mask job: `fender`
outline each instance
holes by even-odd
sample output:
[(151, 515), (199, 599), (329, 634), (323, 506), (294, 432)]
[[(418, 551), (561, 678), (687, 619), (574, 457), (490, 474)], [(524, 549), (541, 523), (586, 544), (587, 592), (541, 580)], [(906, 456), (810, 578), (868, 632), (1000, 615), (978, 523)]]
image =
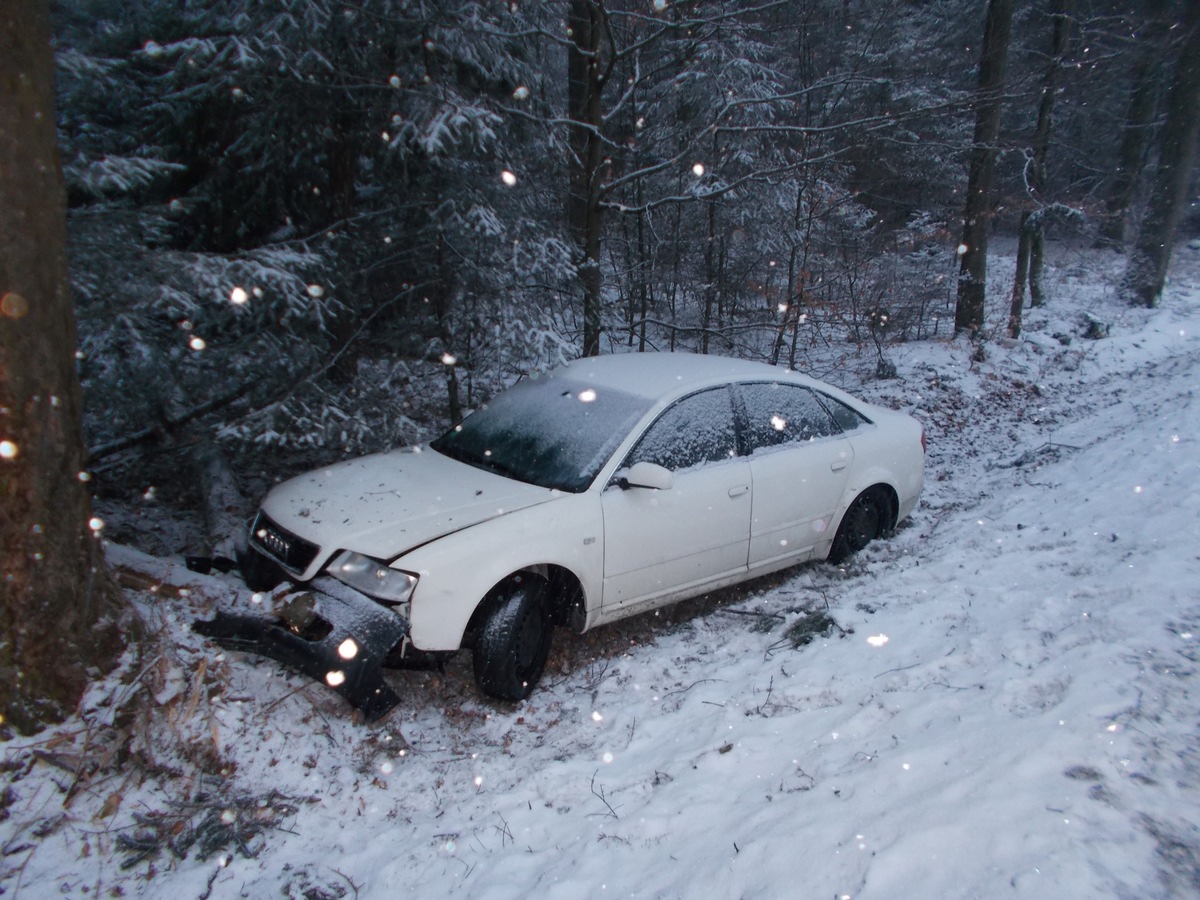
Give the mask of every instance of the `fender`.
[(582, 584), (589, 628), (598, 614), (603, 572), (603, 524), (598, 492), (590, 490), (577, 494), (565, 494), (550, 503), (555, 513), (549, 517), (546, 505), (520, 510), (477, 524), (424, 545), (394, 560), (391, 567), (416, 574), (419, 580), (410, 605), (410, 640), (416, 648), (426, 651), (459, 650), (464, 633), (479, 603), (496, 584), (515, 572), (547, 565), (557, 565), (572, 571)]
[[(919, 446), (921, 438), (920, 425), (908, 417), (889, 411), (872, 410), (889, 426), (886, 430), (877, 426), (847, 434), (858, 459), (883, 460), (890, 468), (875, 462), (857, 473), (847, 487), (837, 521), (856, 496), (873, 484), (887, 484), (894, 490), (898, 500), (897, 523), (907, 517), (915, 506), (922, 490), (924, 477), (924, 454), (914, 457), (908, 444)], [(903, 467), (899, 462), (912, 459), (912, 464)]]

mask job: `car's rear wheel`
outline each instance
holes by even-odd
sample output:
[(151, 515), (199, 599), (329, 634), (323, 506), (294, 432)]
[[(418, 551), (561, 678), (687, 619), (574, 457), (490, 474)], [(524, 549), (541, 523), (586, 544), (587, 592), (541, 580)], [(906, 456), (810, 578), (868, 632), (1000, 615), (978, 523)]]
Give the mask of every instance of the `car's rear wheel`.
[(857, 496), (847, 509), (836, 533), (828, 558), (834, 562), (841, 562), (854, 553), (863, 549), (873, 540), (886, 533), (891, 527), (891, 505), (885, 492), (878, 488), (871, 488)]
[(550, 649), (553, 627), (549, 609), (547, 581), (533, 574), (523, 573), (513, 576), (495, 588), (485, 600), (484, 617), (476, 636), (473, 649), (473, 665), (476, 684), (483, 693), (503, 700), (518, 701), (529, 695), (541, 677)]

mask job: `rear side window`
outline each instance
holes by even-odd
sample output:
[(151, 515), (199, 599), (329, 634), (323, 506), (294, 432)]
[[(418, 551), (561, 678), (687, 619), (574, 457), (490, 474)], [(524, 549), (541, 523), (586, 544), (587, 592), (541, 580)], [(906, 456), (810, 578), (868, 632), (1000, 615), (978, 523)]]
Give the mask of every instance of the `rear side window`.
[(734, 457), (738, 453), (731, 395), (728, 388), (723, 387), (700, 392), (681, 399), (666, 410), (648, 429), (625, 461), (626, 467), (642, 461), (653, 462), (674, 472)]
[(828, 409), (839, 428), (843, 431), (853, 430), (864, 424), (869, 424), (869, 420), (847, 405), (825, 394), (817, 392), (817, 396), (824, 406)]
[(801, 386), (773, 382), (742, 384), (737, 387), (745, 412), (744, 452), (751, 454), (762, 449), (788, 444), (802, 443), (837, 434), (842, 430), (835, 419), (817, 399), (812, 391)]

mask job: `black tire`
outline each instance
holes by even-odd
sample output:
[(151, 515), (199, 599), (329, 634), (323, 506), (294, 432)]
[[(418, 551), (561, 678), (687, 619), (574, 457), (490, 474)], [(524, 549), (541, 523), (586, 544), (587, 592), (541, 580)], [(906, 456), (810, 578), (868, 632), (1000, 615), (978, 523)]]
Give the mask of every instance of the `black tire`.
[(891, 527), (891, 505), (886, 495), (880, 489), (872, 488), (857, 496), (847, 508), (834, 539), (828, 558), (833, 562), (842, 562), (851, 555), (863, 549), (873, 540), (887, 533)]
[(535, 575), (521, 574), (512, 577), (494, 589), (485, 600), (484, 616), (475, 638), (473, 649), (473, 665), (476, 684), (483, 693), (502, 700), (520, 701), (529, 695), (541, 677), (549, 653), (554, 626), (549, 611), (547, 582)]

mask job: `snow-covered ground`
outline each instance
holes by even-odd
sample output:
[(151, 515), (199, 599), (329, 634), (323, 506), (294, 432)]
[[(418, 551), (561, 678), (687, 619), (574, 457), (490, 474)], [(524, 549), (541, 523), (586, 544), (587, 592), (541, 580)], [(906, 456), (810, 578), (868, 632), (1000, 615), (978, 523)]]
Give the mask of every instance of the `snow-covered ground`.
[[(842, 567), (815, 564), (576, 638), (560, 633), (545, 683), (522, 705), (493, 705), (476, 695), (465, 658), (442, 672), (400, 672), (390, 677), (405, 701), (379, 724), (358, 725), (338, 697), (268, 662), (208, 646), (184, 628), (213, 604), (248, 605), (233, 579), (192, 575), (179, 563), (112, 548), (123, 577), (146, 619), (148, 650), (121, 675), (96, 684), (79, 718), (40, 736), (1, 744), (0, 891), (14, 897), (483, 897), (1144, 898), (1200, 896), (1200, 397), (1200, 252), (1181, 246), (1162, 309), (1127, 310), (1112, 295), (1121, 262), (1102, 251), (1059, 251), (1050, 307), (1029, 312), (1021, 341), (993, 341), (978, 362), (968, 341), (923, 341), (892, 350), (902, 379), (863, 385), (866, 398), (911, 410), (926, 423), (930, 444), (925, 499), (909, 524)], [(993, 298), (1005, 297), (1011, 260), (995, 259)], [(1086, 313), (1110, 326), (1106, 339), (1083, 338)]]

